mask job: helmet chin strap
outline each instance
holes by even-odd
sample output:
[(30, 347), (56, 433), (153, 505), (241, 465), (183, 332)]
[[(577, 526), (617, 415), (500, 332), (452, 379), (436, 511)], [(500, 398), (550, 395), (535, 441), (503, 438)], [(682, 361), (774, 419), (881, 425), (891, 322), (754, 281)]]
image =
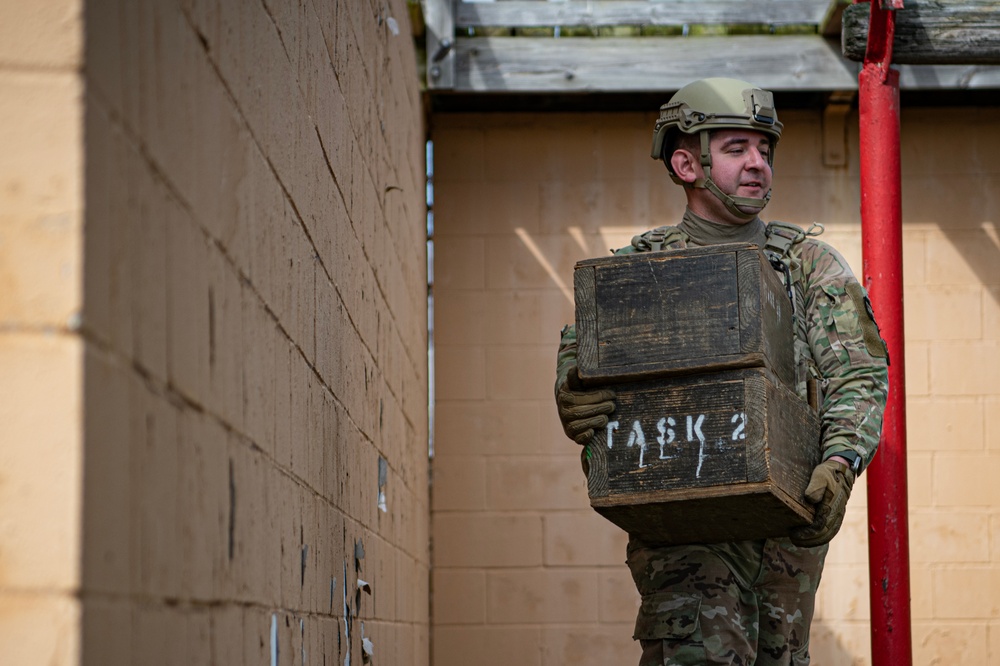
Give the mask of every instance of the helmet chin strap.
[[(723, 192), (710, 177), (707, 173), (702, 186), (707, 189), (721, 201), (729, 212), (741, 219), (747, 221), (754, 219), (767, 204), (771, 197), (771, 190), (769, 190), (763, 198), (734, 197)], [(755, 208), (754, 212), (748, 213), (741, 210), (738, 206), (743, 206)]]
[[(767, 192), (763, 198), (735, 197), (723, 192), (711, 178), (711, 156), (709, 146), (709, 131), (703, 130), (699, 132), (701, 147), (700, 162), (706, 177), (697, 180), (693, 183), (693, 187), (706, 189), (722, 202), (728, 211), (738, 218), (747, 221), (753, 220), (767, 204), (771, 197), (771, 189)], [(755, 212), (747, 213), (737, 207), (742, 206), (755, 208)]]

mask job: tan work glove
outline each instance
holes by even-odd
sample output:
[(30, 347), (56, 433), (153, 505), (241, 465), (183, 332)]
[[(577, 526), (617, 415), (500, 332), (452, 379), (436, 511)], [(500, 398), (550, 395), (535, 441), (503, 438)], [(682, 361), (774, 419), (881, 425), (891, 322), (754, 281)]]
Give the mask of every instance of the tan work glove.
[(595, 429), (605, 427), (608, 422), (608, 417), (615, 409), (615, 393), (608, 389), (587, 389), (581, 386), (575, 362), (565, 369), (565, 373), (556, 387), (556, 400), (559, 417), (566, 435), (580, 445), (587, 445), (594, 436)]
[(822, 463), (815, 468), (805, 492), (806, 499), (816, 505), (814, 521), (811, 525), (795, 529), (790, 537), (795, 545), (803, 547), (816, 547), (827, 543), (838, 533), (843, 521), (847, 504), (855, 479), (855, 473), (844, 464), (832, 459)]

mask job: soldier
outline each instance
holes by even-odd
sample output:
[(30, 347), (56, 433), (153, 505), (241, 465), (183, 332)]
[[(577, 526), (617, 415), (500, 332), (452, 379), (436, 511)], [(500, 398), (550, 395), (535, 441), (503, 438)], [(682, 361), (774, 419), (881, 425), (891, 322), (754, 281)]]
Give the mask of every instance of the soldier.
[[(758, 216), (770, 198), (774, 154), (783, 126), (777, 119), (772, 94), (743, 81), (713, 77), (685, 86), (662, 107), (654, 131), (652, 158), (662, 159), (672, 180), (683, 187), (688, 205), (680, 224), (647, 231), (616, 253), (642, 252), (730, 242), (754, 242), (781, 265), (793, 297), (797, 391), (804, 399), (811, 381), (822, 387), (822, 461), (813, 471), (805, 498), (816, 506), (815, 521), (786, 538), (677, 546), (657, 546), (630, 536), (626, 560), (642, 598), (634, 635), (643, 648), (640, 666), (721, 664), (802, 666), (809, 663), (809, 633), (816, 592), (829, 542), (839, 530), (855, 477), (870, 463), (878, 445), (887, 389), (888, 352), (880, 337), (866, 293), (838, 251), (794, 225), (762, 222)], [(556, 402), (566, 435), (586, 448), (597, 428), (604, 428), (615, 407), (614, 390), (582, 388), (576, 369), (576, 331), (569, 325), (563, 331), (557, 362)]]

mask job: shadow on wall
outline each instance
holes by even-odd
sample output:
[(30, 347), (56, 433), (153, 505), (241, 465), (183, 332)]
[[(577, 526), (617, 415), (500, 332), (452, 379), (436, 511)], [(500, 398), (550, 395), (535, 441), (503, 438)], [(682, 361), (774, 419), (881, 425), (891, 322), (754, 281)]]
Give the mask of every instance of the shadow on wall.
[[(938, 224), (942, 233), (952, 245), (957, 254), (962, 258), (981, 284), (987, 286), (1000, 286), (1000, 232), (995, 222), (985, 220), (979, 224), (979, 228), (964, 228), (943, 223)], [(1000, 289), (987, 289), (994, 299), (1000, 304)]]

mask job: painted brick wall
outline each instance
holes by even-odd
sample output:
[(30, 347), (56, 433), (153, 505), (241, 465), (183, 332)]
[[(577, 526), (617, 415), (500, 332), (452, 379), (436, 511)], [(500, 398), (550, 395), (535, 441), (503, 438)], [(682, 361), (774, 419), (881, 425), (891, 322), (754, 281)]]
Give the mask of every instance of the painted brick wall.
[[(647, 158), (653, 114), (503, 115), (435, 115), (435, 297), (436, 397), (434, 480), (432, 507), (434, 664), (630, 664), (639, 658), (631, 636), (638, 599), (624, 564), (625, 535), (590, 510), (576, 447), (562, 434), (553, 405), (554, 362), (560, 325), (573, 320), (572, 271), (574, 262), (625, 245), (636, 232), (679, 220), (684, 201), (659, 164)], [(1000, 204), (994, 195), (1000, 185), (1000, 131), (993, 109), (961, 110), (972, 140), (957, 145), (939, 126), (939, 110), (905, 110), (902, 128), (910, 489), (915, 663), (1000, 664), (1000, 500), (994, 481), (1000, 471), (1000, 393), (994, 378), (1000, 371)], [(797, 110), (781, 114), (787, 128), (778, 149), (774, 198), (764, 218), (826, 225), (825, 238), (843, 252), (858, 274), (861, 270), (856, 115), (848, 119), (849, 166), (839, 169), (822, 166), (822, 114)], [(826, 665), (869, 663), (866, 487), (857, 485), (843, 531), (832, 545), (814, 623), (814, 662)]]
[(427, 348), (423, 114), (407, 5), (402, 1), (49, 1), (5, 4), (0, 25), (0, 286), (0, 399), (4, 439), (0, 488), (0, 662), (15, 664), (223, 664), (362, 663), (363, 640), (370, 640), (376, 664), (429, 662), (428, 585)]
[(36, 3), (0, 2), (0, 425), (0, 662), (14, 664), (71, 664), (79, 655), (79, 603), (75, 595), (80, 577), (79, 553), (82, 470), (81, 429), (83, 344), (75, 331), (79, 321), (82, 278), (83, 174), (82, 39), (81, 1), (77, 0), (44, 0)]

